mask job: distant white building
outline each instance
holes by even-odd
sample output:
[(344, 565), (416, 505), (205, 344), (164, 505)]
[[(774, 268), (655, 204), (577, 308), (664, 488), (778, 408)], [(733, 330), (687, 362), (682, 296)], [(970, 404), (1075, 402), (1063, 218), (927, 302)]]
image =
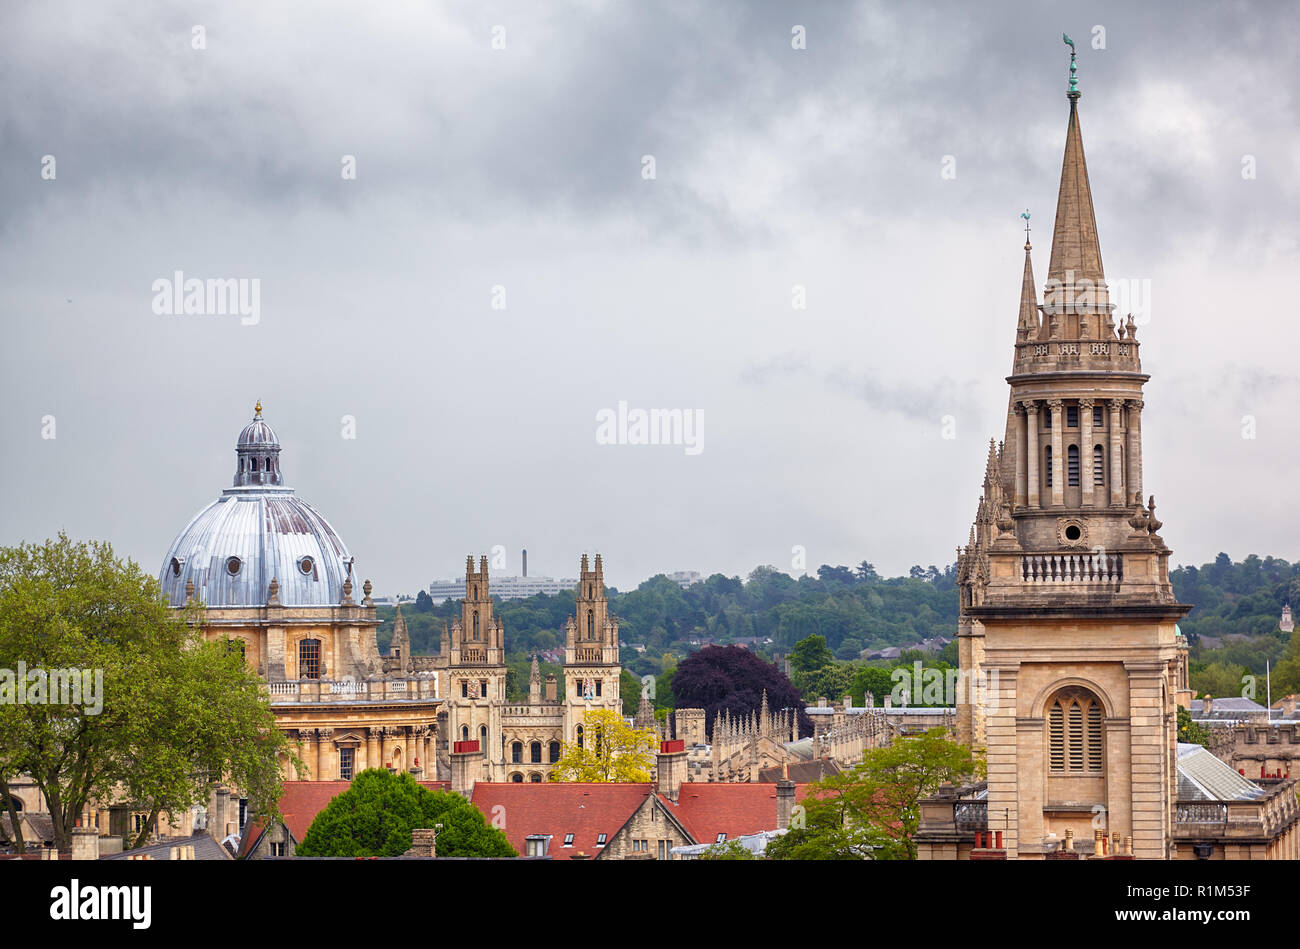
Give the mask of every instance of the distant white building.
[[(494, 577), (492, 581), (492, 593), (504, 600), (523, 598), (543, 593), (553, 595), (563, 591), (573, 591), (577, 589), (578, 578), (517, 577)], [(465, 579), (434, 580), (429, 586), (428, 593), (436, 605), (450, 599), (462, 599), (465, 594)]]
[(693, 584), (702, 581), (701, 574), (697, 571), (678, 571), (673, 573), (667, 574), (668, 578), (676, 583), (683, 588), (687, 588)]

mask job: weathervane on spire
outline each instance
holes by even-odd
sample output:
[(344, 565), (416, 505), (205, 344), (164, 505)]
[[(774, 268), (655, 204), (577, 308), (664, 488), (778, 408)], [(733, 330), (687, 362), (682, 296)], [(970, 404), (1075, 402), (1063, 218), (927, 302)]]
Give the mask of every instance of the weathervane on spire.
[(1029, 209), (1026, 209), (1020, 216), (1025, 220), (1025, 226), (1026, 240), (1025, 245), (1027, 249), (1030, 247), (1030, 217), (1031, 217)]
[(1063, 33), (1063, 40), (1071, 49), (1070, 75), (1067, 96), (1073, 98), (1078, 98), (1080, 94), (1077, 85), (1077, 68), (1075, 42)]

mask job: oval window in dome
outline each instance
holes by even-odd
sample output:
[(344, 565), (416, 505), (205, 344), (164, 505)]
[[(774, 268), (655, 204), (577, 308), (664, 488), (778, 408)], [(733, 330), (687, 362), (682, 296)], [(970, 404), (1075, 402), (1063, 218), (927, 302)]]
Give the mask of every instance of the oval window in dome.
[(314, 568), (314, 562), (310, 556), (303, 556), (298, 563), (298, 567), (302, 574), (310, 576), (313, 572)]
[(173, 576), (178, 577), (181, 571), (183, 562), (181, 559), (173, 557), (171, 561), (170, 568)]
[(227, 559), (226, 564), (226, 568), (229, 574), (233, 576), (238, 574), (242, 567), (242, 562), (240, 558), (236, 556), (232, 556)]

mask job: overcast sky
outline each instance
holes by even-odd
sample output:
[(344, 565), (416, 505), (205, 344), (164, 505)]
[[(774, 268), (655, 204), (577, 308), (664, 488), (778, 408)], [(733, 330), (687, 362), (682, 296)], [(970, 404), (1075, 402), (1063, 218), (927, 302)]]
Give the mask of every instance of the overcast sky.
[[(6, 4), (0, 22), (0, 306), (4, 319), (0, 544), (68, 534), (105, 540), (155, 573), (175, 534), (232, 480), (235, 439), (259, 397), (281, 441), (285, 479), (332, 522), (380, 593), (411, 592), (501, 544), (512, 575), (526, 546), (532, 575), (573, 576), (581, 552), (603, 552), (609, 581), (626, 588), (659, 571), (746, 573), (761, 562), (789, 570), (796, 544), (815, 565), (870, 560), (884, 573), (951, 562), (975, 512), (989, 436), (1002, 437), (1023, 256), (1020, 211), (1031, 209), (1039, 290), (1045, 279), (1067, 117), (1065, 31), (1079, 44), (1080, 114), (1107, 279), (1149, 289), (1149, 320), (1138, 330), (1146, 384), (1143, 463), (1176, 563), (1201, 563), (1221, 551), (1299, 558), (1295, 275), (1300, 272), (1300, 191), (1293, 4), (881, 3), (529, 3)], [(259, 280), (259, 316), (155, 314), (153, 282), (180, 270), (188, 277)], [(702, 447), (598, 444), (596, 414), (619, 405), (702, 412)]]

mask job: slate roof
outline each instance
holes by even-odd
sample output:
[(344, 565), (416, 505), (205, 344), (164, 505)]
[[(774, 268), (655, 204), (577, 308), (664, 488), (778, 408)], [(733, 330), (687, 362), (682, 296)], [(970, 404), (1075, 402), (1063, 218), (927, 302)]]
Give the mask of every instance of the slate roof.
[(1177, 749), (1178, 790), (1176, 798), (1180, 801), (1215, 801), (1250, 800), (1264, 796), (1266, 792), (1199, 744), (1179, 743)]
[(194, 849), (194, 860), (229, 860), (234, 859), (228, 850), (206, 833), (200, 833), (186, 837), (168, 838), (160, 842), (102, 857), (103, 860), (122, 860), (147, 854), (154, 860), (169, 860), (172, 847), (192, 845)]

